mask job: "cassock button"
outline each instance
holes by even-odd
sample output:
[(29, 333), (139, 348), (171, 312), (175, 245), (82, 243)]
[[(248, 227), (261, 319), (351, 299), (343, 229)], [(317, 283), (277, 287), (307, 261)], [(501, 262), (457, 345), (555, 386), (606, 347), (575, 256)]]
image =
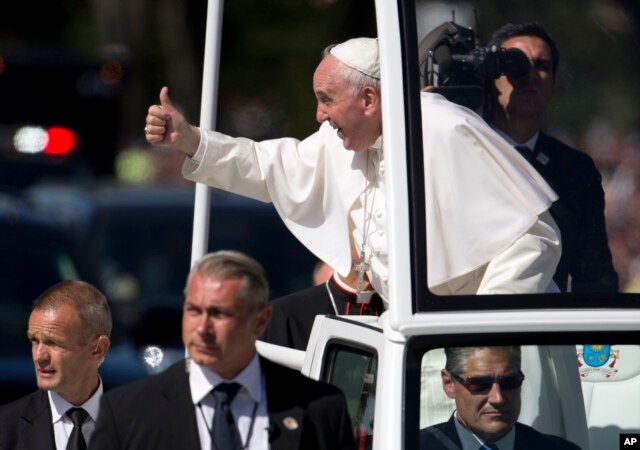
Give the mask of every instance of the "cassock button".
[(375, 218), (374, 222), (378, 228), (386, 228), (386, 215), (384, 210), (380, 209), (375, 212)]

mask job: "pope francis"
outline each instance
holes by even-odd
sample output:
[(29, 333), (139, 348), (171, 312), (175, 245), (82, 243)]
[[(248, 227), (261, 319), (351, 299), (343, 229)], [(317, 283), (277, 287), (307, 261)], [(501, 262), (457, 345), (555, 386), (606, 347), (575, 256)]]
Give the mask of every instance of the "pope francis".
[[(388, 271), (384, 177), (384, 153), (394, 149), (383, 149), (378, 44), (376, 38), (356, 38), (326, 49), (313, 77), (313, 87), (317, 102), (316, 118), (321, 125), (318, 131), (305, 139), (283, 138), (258, 142), (200, 129), (189, 124), (173, 106), (165, 86), (160, 93), (160, 104), (151, 106), (146, 117), (145, 135), (149, 144), (170, 145), (187, 155), (182, 172), (187, 179), (273, 204), (290, 231), (319, 258), (331, 266), (344, 278), (356, 272), (358, 291), (366, 279), (387, 303)], [(559, 230), (547, 210), (556, 197), (555, 193), (525, 160), (474, 113), (430, 92), (421, 94), (427, 207), (427, 226), (428, 286), (435, 294), (495, 294), (544, 292), (548, 290), (561, 250)]]

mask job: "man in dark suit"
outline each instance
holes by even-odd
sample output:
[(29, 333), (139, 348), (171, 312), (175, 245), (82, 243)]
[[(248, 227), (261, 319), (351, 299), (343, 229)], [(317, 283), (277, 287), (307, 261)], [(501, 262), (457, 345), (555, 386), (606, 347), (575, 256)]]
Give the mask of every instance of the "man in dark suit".
[(445, 349), (446, 364), (441, 373), (443, 388), (447, 396), (455, 400), (456, 410), (449, 421), (420, 430), (420, 448), (426, 450), (472, 450), (487, 449), (510, 450), (579, 450), (578, 446), (560, 437), (543, 434), (528, 426), (517, 422), (521, 405), (520, 388), (525, 378), (521, 370), (521, 357), (520, 346), (505, 346), (501, 347), (461, 347)]
[(98, 369), (109, 348), (112, 323), (110, 311), (104, 295), (91, 285), (80, 281), (64, 281), (49, 288), (35, 300), (29, 319), (27, 335), (31, 342), (37, 382), (39, 390), (0, 408), (0, 450), (85, 450), (94, 429), (103, 388)]
[(591, 158), (586, 154), (570, 147), (540, 131), (546, 111), (552, 100), (559, 61), (559, 52), (555, 42), (541, 25), (534, 23), (504, 25), (492, 35), (489, 44), (504, 48), (518, 48), (524, 52), (530, 63), (530, 70), (525, 76), (517, 77), (503, 75), (494, 81), (492, 91), (489, 95), (487, 119), (494, 129), (522, 153), (556, 192), (560, 198), (549, 209), (560, 229), (562, 240), (562, 254), (553, 279), (562, 292), (616, 292), (618, 288), (618, 278), (613, 266), (606, 233), (604, 213), (604, 194), (601, 184), (601, 177)]
[[(259, 339), (265, 342), (300, 350), (306, 350), (311, 332), (316, 316), (321, 315), (369, 315), (380, 316), (385, 308), (381, 298), (371, 285), (365, 273), (360, 280), (360, 293), (357, 288), (360, 274), (354, 269), (359, 257), (356, 249), (352, 244), (351, 249), (351, 255), (354, 266), (346, 277), (341, 276), (333, 270), (326, 280), (310, 288), (295, 292), (275, 299), (271, 301), (272, 317), (264, 333)], [(318, 264), (313, 273), (314, 284)], [(326, 263), (319, 262), (330, 269)]]
[(187, 278), (182, 325), (183, 341), (189, 356), (160, 374), (112, 390), (103, 396), (96, 430), (91, 443), (91, 449), (218, 450), (270, 448), (274, 449), (353, 449), (355, 444), (344, 396), (336, 387), (307, 378), (298, 372), (278, 365), (258, 356), (255, 350), (255, 340), (264, 330), (271, 316), (267, 282), (260, 264), (243, 254), (230, 251), (220, 251), (207, 255), (197, 262)]

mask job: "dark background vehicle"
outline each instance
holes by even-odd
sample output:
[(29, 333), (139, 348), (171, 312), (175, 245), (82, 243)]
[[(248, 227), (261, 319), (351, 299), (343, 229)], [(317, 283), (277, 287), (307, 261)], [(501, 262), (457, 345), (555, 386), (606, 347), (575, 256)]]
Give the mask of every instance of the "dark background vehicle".
[[(108, 294), (117, 302), (135, 301), (142, 306), (149, 304), (162, 304), (175, 305), (180, 300), (190, 262), (194, 199), (194, 186), (156, 185), (135, 186), (113, 183), (87, 187), (55, 184), (36, 185), (25, 191), (24, 197), (34, 208), (69, 228), (78, 244), (98, 268), (100, 280)], [(215, 190), (211, 200), (209, 250), (233, 249), (249, 253), (264, 266), (269, 279), (272, 298), (309, 286), (315, 257), (290, 234), (271, 205)]]
[[(180, 327), (183, 292), (190, 263), (194, 201), (194, 186), (157, 185), (135, 186), (109, 183), (85, 188), (72, 185), (37, 185), (25, 191), (24, 199), (45, 215), (54, 219), (69, 230), (78, 246), (96, 269), (99, 282), (114, 305), (114, 318), (131, 333), (141, 354), (151, 359), (150, 369), (164, 368), (167, 360), (183, 356)], [(286, 229), (272, 205), (213, 190), (210, 215), (209, 250), (232, 249), (248, 253), (264, 266), (270, 285), (270, 297), (274, 298), (310, 286), (316, 258)], [(153, 358), (162, 354), (164, 359)]]

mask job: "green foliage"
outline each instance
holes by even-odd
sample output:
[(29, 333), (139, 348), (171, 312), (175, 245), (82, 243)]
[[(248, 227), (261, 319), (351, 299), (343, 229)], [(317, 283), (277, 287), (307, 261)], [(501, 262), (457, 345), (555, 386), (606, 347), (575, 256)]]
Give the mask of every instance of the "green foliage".
[[(220, 83), (220, 100), (218, 114), (219, 128), (232, 134), (237, 131), (232, 118), (234, 111), (246, 105), (258, 105), (267, 110), (267, 114), (279, 114), (269, 130), (259, 129), (249, 137), (263, 138), (287, 135), (303, 137), (316, 129), (318, 125), (315, 121), (315, 100), (312, 90), (312, 76), (323, 49), (329, 44), (338, 42), (357, 35), (376, 36), (372, 1), (338, 1), (328, 4), (296, 0), (242, 0), (226, 2), (225, 7), (222, 43)], [(350, 30), (347, 24), (348, 18), (359, 14), (359, 19)]]

